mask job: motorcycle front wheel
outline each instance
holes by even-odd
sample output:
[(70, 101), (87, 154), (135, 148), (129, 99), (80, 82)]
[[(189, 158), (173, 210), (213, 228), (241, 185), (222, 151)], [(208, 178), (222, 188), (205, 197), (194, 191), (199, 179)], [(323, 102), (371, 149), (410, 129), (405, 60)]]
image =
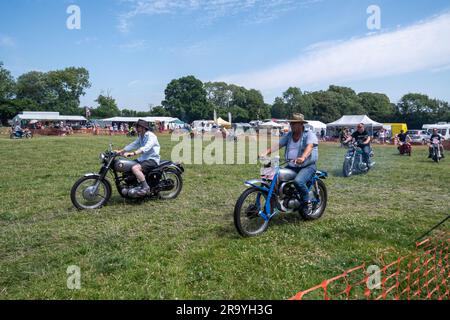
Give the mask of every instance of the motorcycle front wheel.
[[(238, 200), (235, 206), (234, 213), (234, 224), (239, 234), (244, 237), (255, 237), (265, 232), (268, 228), (269, 222), (260, 216), (260, 211), (264, 211), (268, 194), (256, 188), (250, 188), (243, 192), (243, 193)], [(271, 205), (271, 211), (273, 209)]]
[(349, 177), (351, 176), (353, 172), (351, 171), (353, 170), (352, 165), (352, 160), (346, 158), (343, 165), (343, 173), (344, 177)]
[[(99, 180), (99, 178), (95, 176), (88, 176), (80, 179), (76, 182), (72, 188), (71, 193), (71, 200), (73, 204), (77, 209), (82, 210), (93, 210), (98, 209), (105, 205), (110, 199), (112, 191), (109, 183), (104, 180)], [(95, 192), (95, 185), (99, 182), (97, 190)]]

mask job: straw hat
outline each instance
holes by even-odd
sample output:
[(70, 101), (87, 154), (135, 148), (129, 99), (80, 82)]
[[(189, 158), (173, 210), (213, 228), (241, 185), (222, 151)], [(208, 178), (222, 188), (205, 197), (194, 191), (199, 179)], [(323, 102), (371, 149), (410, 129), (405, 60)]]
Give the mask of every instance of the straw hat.
[(291, 123), (304, 123), (304, 124), (308, 123), (305, 119), (303, 114), (298, 113), (294, 113), (296, 114), (293, 114), (292, 118), (288, 120)]

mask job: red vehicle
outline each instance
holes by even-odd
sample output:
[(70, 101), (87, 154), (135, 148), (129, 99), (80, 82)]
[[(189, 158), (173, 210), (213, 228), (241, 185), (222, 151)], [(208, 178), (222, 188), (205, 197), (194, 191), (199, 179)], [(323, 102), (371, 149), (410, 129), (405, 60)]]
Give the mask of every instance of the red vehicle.
[(405, 143), (400, 142), (398, 149), (400, 153), (400, 155), (403, 155), (408, 154), (406, 155), (411, 156), (412, 150), (412, 145), (408, 142), (403, 142)]

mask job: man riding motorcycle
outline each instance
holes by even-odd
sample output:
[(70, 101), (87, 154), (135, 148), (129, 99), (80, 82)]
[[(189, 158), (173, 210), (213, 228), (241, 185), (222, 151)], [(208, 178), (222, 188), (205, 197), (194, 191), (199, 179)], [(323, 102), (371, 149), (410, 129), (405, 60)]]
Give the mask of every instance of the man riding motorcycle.
[(15, 127), (14, 128), (13, 132), (16, 136), (20, 137), (22, 136), (24, 131), (23, 130), (21, 127), (20, 123), (16, 123)]
[(401, 130), (400, 134), (397, 135), (399, 145), (398, 149), (400, 149), (400, 146), (406, 143), (407, 143), (411, 142), (411, 138), (408, 134), (403, 131), (405, 130)]
[[(131, 169), (133, 173), (141, 184), (140, 189), (137, 194), (140, 198), (146, 195), (150, 192), (150, 188), (146, 180), (145, 175), (160, 164), (160, 145), (156, 135), (151, 132), (148, 123), (143, 120), (139, 120), (136, 125), (138, 137), (135, 141), (124, 148), (115, 152), (128, 158), (138, 155), (141, 155), (137, 160), (138, 164)], [(135, 150), (134, 153), (130, 151)]]
[(286, 147), (285, 157), (286, 161), (290, 161), (288, 168), (298, 173), (294, 183), (296, 189), (304, 203), (305, 213), (309, 215), (312, 211), (312, 203), (309, 197), (309, 192), (307, 184), (313, 177), (317, 170), (316, 163), (318, 159), (318, 140), (316, 135), (311, 131), (305, 131), (304, 125), (308, 123), (302, 114), (294, 114), (290, 121), (291, 131), (281, 139), (279, 143), (260, 155), (260, 157), (265, 157), (278, 150), (284, 147)]
[[(439, 142), (439, 146), (441, 154), (441, 158), (445, 158), (444, 153), (443, 141), (445, 140), (443, 136), (440, 134), (439, 133), (437, 128), (433, 129), (433, 132), (430, 138), (430, 142), (432, 143), (434, 139), (437, 139)], [(432, 158), (433, 149), (431, 143), (429, 146), (429, 157), (427, 158)]]
[(350, 142), (351, 141), (356, 141), (358, 147), (362, 149), (363, 153), (363, 161), (367, 164), (367, 168), (370, 169), (372, 166), (370, 159), (371, 148), (370, 144), (371, 140), (371, 138), (367, 131), (365, 130), (365, 126), (362, 122), (357, 126), (357, 130), (350, 136), (345, 140), (344, 144), (346, 144)]

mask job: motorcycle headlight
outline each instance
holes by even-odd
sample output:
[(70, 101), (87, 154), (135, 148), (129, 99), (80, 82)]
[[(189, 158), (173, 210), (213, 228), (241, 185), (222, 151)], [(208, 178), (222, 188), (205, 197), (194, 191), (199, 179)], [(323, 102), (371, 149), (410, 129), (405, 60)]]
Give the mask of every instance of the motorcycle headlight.
[(106, 155), (103, 153), (101, 153), (99, 157), (99, 159), (103, 164), (106, 160)]

